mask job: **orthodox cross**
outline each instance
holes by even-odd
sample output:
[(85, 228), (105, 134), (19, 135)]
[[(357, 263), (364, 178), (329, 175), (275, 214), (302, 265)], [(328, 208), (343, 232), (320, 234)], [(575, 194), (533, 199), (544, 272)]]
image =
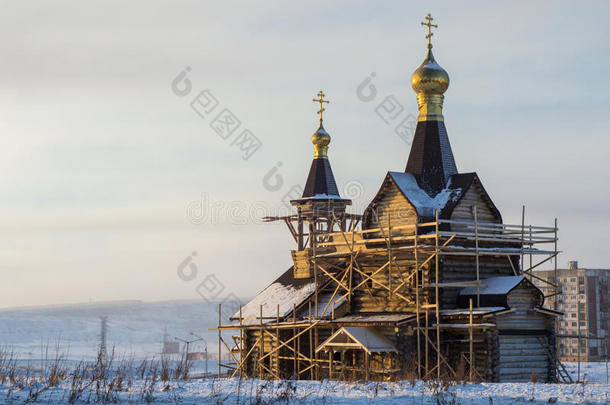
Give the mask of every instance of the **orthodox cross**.
[(432, 48), (431, 39), (433, 35), (432, 28), (438, 28), (438, 25), (434, 24), (432, 24), (433, 19), (430, 13), (429, 12), (425, 18), (428, 22), (421, 22), (422, 27), (423, 26), (427, 26), (428, 28), (428, 33), (426, 37), (427, 40), (428, 38), (428, 48)]
[(329, 101), (328, 100), (324, 100), (325, 95), (321, 89), (317, 94), (318, 98), (318, 99), (313, 98), (313, 102), (319, 103), (320, 105), (320, 109), (317, 113), (319, 114), (320, 118), (320, 124), (322, 124), (323, 118), (323, 113), (325, 110), (323, 107), (323, 103), (327, 103), (328, 105)]

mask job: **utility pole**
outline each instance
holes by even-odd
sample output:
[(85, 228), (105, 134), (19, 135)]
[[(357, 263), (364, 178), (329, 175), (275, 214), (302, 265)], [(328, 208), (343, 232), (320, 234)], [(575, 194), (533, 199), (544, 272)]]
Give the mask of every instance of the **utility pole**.
[[(186, 353), (185, 358), (188, 362), (189, 348), (190, 344), (196, 342), (200, 341), (204, 341), (205, 342), (204, 338), (201, 337), (196, 335), (192, 332), (190, 332), (190, 335), (194, 336), (198, 339), (189, 340), (185, 339), (178, 338), (180, 337), (174, 337), (178, 340), (184, 343), (185, 345), (185, 351)], [(206, 351), (205, 349), (206, 355), (206, 373), (207, 371), (207, 342), (206, 345)]]
[(99, 351), (101, 359), (106, 359), (107, 353), (107, 345), (106, 341), (107, 337), (107, 326), (108, 316), (101, 316), (100, 319), (101, 323), (100, 340), (100, 346)]
[(208, 371), (208, 348), (207, 341), (202, 337), (192, 332), (189, 334), (199, 339), (197, 340), (195, 340), (191, 342), (202, 341), (205, 345), (204, 351), (205, 355), (205, 373), (207, 377)]

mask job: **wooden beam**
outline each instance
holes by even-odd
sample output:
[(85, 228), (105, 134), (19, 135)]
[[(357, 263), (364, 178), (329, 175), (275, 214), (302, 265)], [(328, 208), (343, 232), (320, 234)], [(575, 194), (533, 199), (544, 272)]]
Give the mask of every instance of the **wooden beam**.
[(333, 293), (329, 301), (324, 308), (320, 317), (323, 317), (329, 305), (332, 305), (332, 311), (333, 317), (332, 315), (331, 319), (334, 318), (334, 305), (333, 300), (342, 284), (341, 284), (345, 279), (348, 274), (347, 270), (344, 274), (342, 280), (341, 278), (341, 283), (338, 284)]
[(255, 342), (247, 353), (245, 357), (241, 359), (240, 363), (239, 364), (234, 372), (231, 377), (234, 377), (237, 373), (238, 371), (243, 365), (252, 352), (257, 346), (259, 342), (259, 341), (262, 337), (263, 336), (259, 336), (259, 337)]
[(316, 321), (312, 323), (306, 328), (305, 328), (297, 334), (291, 338), (284, 342), (279, 345), (271, 351), (267, 353), (262, 356), (261, 360), (269, 356), (275, 352), (276, 351), (285, 346), (301, 335), (305, 333), (315, 326), (318, 325), (319, 321)]
[[(299, 243), (299, 240), (297, 232), (289, 219), (284, 219), (284, 221), (288, 228), (295, 241), (295, 242)], [(299, 250), (301, 250), (300, 247)]]
[(343, 270), (345, 273), (343, 276), (342, 280), (340, 281), (336, 278), (319, 264), (317, 264), (317, 267), (326, 275), (332, 280), (347, 291), (349, 291), (349, 290), (348, 286), (344, 285), (343, 282), (344, 278), (346, 273), (347, 275), (347, 270), (345, 269)]
[(469, 357), (470, 361), (469, 374), (469, 379), (472, 384), (473, 380), (474, 356), (473, 341), (473, 308), (472, 297), (469, 300), (469, 327), (470, 325), (469, 332)]
[(221, 331), (220, 327), (222, 323), (221, 314), (221, 304), (219, 304), (218, 307), (218, 359), (218, 378), (222, 377), (221, 376), (221, 357), (222, 359), (221, 352), (221, 342), (220, 342), (222, 338)]

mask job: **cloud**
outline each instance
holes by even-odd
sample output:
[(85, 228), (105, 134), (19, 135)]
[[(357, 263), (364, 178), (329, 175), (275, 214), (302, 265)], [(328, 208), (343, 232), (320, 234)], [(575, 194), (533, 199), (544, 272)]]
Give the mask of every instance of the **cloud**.
[[(0, 95), (2, 145), (0, 149), (0, 218), (3, 224), (0, 260), (12, 277), (11, 291), (0, 295), (0, 306), (100, 299), (167, 299), (193, 294), (193, 288), (175, 282), (172, 266), (197, 246), (206, 246), (210, 266), (222, 267), (225, 278), (246, 297), (263, 286), (246, 281), (253, 273), (270, 280), (289, 265), (290, 236), (282, 227), (268, 224), (193, 226), (184, 215), (187, 205), (206, 191), (217, 201), (265, 202), (278, 208), (285, 191), (271, 192), (262, 187), (262, 177), (279, 162), (286, 187), (304, 182), (312, 155), (310, 137), (316, 127), (315, 107), (309, 100), (322, 87), (331, 99), (324, 122), (332, 137), (329, 154), (338, 183), (361, 180), (367, 197), (375, 194), (387, 170), (403, 170), (410, 149), (374, 112), (377, 101), (363, 104), (354, 94), (359, 83), (373, 71), (380, 96), (395, 95), (408, 111), (416, 112), (415, 96), (410, 88), (409, 77), (425, 56), (425, 40), (420, 18), (431, 11), (440, 26), (434, 37), (434, 54), (453, 80), (445, 100), (446, 125), (460, 170), (476, 170), (507, 218), (518, 218), (521, 204), (527, 202), (532, 221), (550, 223), (559, 214), (567, 257), (603, 267), (607, 237), (582, 227), (608, 218), (600, 202), (610, 198), (606, 180), (610, 127), (602, 118), (609, 107), (606, 73), (610, 67), (606, 2), (590, 2), (586, 8), (569, 2), (539, 3), (514, 2), (501, 4), (438, 2), (427, 4), (351, 2), (264, 3), (186, 1), (162, 3), (109, 1), (96, 4), (68, 1), (32, 5), (24, 1), (5, 6), (0, 17)], [(181, 99), (172, 93), (169, 83), (188, 65), (194, 91), (208, 89), (262, 141), (263, 147), (249, 161), (210, 128), (210, 121), (195, 114), (189, 104), (195, 93)], [(585, 244), (586, 235), (599, 242)]]

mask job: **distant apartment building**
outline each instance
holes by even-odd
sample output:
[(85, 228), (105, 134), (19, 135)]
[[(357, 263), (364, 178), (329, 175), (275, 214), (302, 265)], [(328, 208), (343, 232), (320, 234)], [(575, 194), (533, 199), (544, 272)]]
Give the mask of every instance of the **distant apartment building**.
[[(559, 285), (562, 293), (545, 299), (546, 306), (565, 313), (558, 321), (557, 328), (557, 347), (560, 359), (567, 361), (574, 361), (580, 356), (581, 361), (600, 361), (605, 359), (610, 345), (610, 324), (609, 303), (610, 269), (597, 269), (579, 268), (577, 261), (570, 261), (567, 269), (558, 269), (555, 277), (555, 270), (545, 270), (533, 271), (534, 275), (551, 283)], [(541, 289), (546, 296), (550, 295), (555, 291), (553, 287), (535, 278), (531, 280)], [(581, 336), (580, 343), (580, 354), (578, 348), (579, 335)]]

